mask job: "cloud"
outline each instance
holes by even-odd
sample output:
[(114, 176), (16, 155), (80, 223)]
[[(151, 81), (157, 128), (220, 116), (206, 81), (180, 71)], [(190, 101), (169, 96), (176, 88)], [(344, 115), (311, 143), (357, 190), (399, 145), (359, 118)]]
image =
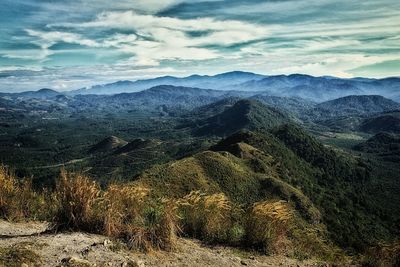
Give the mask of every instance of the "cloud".
[[(210, 18), (186, 19), (181, 19), (169, 17), (160, 17), (152, 15), (143, 15), (131, 10), (124, 12), (104, 12), (98, 15), (95, 20), (79, 24), (69, 23), (48, 25), (51, 29), (53, 27), (86, 28), (102, 28), (118, 30), (132, 30), (136, 33), (129, 42), (124, 41), (122, 45), (121, 37), (124, 35), (116, 35), (104, 41), (103, 44), (118, 47), (122, 52), (135, 54), (130, 61), (137, 65), (157, 65), (164, 60), (205, 60), (218, 58), (222, 57), (217, 48), (212, 49), (204, 46), (227, 46), (255, 40), (265, 37), (268, 33), (266, 27), (255, 24), (232, 20), (221, 21)], [(192, 32), (198, 32), (203, 33), (198, 36), (189, 35)]]
[(47, 48), (54, 44), (58, 42), (62, 42), (81, 45), (91, 47), (99, 47), (100, 45), (96, 42), (92, 40), (85, 38), (78, 34), (74, 33), (55, 31), (46, 32), (42, 31), (35, 30), (29, 29), (24, 30), (32, 37), (37, 37), (40, 39), (32, 41), (32, 43), (38, 44), (43, 47)]

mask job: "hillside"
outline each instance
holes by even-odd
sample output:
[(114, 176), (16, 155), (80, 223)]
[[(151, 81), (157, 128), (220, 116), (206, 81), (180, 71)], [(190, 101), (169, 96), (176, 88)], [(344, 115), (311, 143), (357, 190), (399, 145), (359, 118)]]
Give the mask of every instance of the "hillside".
[[(323, 222), (327, 225), (330, 236), (341, 245), (345, 246), (356, 247), (367, 244), (377, 237), (388, 234), (389, 228), (374, 229), (378, 219), (370, 214), (379, 212), (379, 208), (370, 206), (364, 199), (364, 183), (368, 182), (368, 169), (360, 162), (326, 148), (299, 128), (290, 126), (286, 126), (272, 130), (273, 135), (263, 133), (241, 132), (233, 135), (211, 148), (212, 152), (208, 151), (171, 163), (154, 167), (144, 172), (137, 181), (148, 185), (164, 194), (183, 195), (193, 190), (201, 190), (207, 192), (215, 192), (222, 191), (238, 203), (248, 203), (275, 196), (293, 202), (301, 214), (309, 220), (318, 221), (321, 213)], [(357, 210), (358, 214), (354, 215), (352, 210)], [(379, 222), (381, 226), (386, 224)]]
[(196, 122), (198, 129), (194, 131), (196, 135), (213, 135), (226, 136), (242, 129), (247, 129), (251, 130), (260, 129), (267, 129), (290, 121), (287, 116), (281, 112), (274, 108), (266, 106), (260, 102), (255, 100), (241, 100), (236, 102), (233, 106), (227, 108), (220, 113), (204, 120)]
[(371, 133), (377, 133), (382, 132), (395, 133), (399, 134), (400, 132), (400, 112), (398, 111), (396, 112), (386, 112), (363, 120), (360, 125), (359, 128), (360, 131)]
[(115, 136), (109, 136), (98, 143), (92, 146), (90, 150), (88, 151), (91, 153), (106, 152), (110, 152), (118, 148), (126, 145), (127, 143), (126, 141)]
[(387, 160), (385, 161), (399, 162), (400, 158), (400, 136), (387, 133), (378, 133), (363, 143), (359, 144), (354, 147), (357, 151), (361, 151), (367, 153), (371, 153), (376, 155), (382, 159)]
[(277, 109), (283, 110), (287, 112), (296, 114), (298, 116), (302, 116), (302, 114), (310, 109), (312, 109), (316, 104), (315, 102), (300, 98), (294, 97), (281, 97), (258, 94), (259, 95), (252, 96), (251, 99), (254, 99), (259, 101), (269, 106), (273, 107)]

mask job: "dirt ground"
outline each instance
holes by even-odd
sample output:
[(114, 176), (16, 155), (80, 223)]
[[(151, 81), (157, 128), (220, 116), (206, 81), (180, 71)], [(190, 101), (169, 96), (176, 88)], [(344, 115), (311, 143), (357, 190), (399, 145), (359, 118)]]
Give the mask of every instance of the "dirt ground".
[[(207, 246), (196, 240), (181, 238), (178, 241), (178, 247), (176, 251), (172, 252), (159, 252), (145, 253), (130, 251), (124, 248), (123, 244), (117, 241), (113, 241), (106, 237), (98, 235), (77, 232), (65, 233), (57, 233), (57, 234), (46, 232), (48, 225), (45, 223), (12, 223), (0, 221), (0, 248), (14, 247), (23, 248), (35, 252), (40, 258), (40, 266), (119, 266), (123, 267), (152, 266), (270, 266), (328, 266), (324, 263), (310, 260), (306, 261), (300, 261), (281, 256), (264, 256), (247, 252), (243, 252), (236, 249), (218, 246), (214, 247)], [(27, 262), (24, 267), (33, 266)]]

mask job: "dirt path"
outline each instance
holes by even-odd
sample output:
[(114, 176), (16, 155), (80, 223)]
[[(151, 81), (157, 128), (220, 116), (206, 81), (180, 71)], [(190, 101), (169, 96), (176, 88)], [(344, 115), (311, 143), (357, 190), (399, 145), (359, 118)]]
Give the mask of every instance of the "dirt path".
[[(65, 265), (68, 266), (177, 266), (291, 266), (295, 267), (300, 266), (325, 266), (315, 261), (299, 261), (280, 256), (269, 257), (244, 253), (231, 248), (221, 247), (209, 247), (196, 240), (180, 238), (178, 242), (178, 249), (174, 252), (155, 252), (150, 254), (128, 251), (117, 241), (112, 241), (104, 236), (82, 233), (78, 233), (40, 234), (46, 230), (47, 224), (33, 223), (29, 223), (17, 224), (0, 221), (0, 248), (21, 248), (32, 251), (40, 257), (41, 266), (57, 266), (68, 261), (71, 265)], [(82, 265), (72, 265), (74, 263)]]

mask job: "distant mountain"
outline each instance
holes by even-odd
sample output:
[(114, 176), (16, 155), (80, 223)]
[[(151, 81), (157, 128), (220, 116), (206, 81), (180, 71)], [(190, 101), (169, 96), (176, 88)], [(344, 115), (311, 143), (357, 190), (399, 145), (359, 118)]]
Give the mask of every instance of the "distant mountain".
[(397, 112), (388, 112), (380, 114), (371, 118), (364, 119), (364, 120), (359, 127), (359, 130), (364, 132), (375, 133), (383, 132), (394, 133), (400, 134), (400, 111), (395, 111)]
[(400, 78), (372, 79), (363, 78), (349, 79), (343, 79), (332, 77), (316, 77), (300, 74), (294, 74), (290, 75), (286, 75), (268, 76), (263, 79), (254, 81), (250, 81), (240, 84), (235, 85), (231, 90), (261, 91), (270, 95), (292, 97), (299, 97), (309, 99), (313, 101), (320, 102), (351, 95), (381, 95), (396, 100), (400, 100)]
[(88, 88), (84, 88), (68, 92), (68, 94), (72, 95), (83, 94), (97, 94), (102, 95), (115, 94), (125, 92), (129, 92), (140, 91), (138, 90), (132, 90), (132, 87), (133, 89), (135, 83), (132, 81), (117, 81), (117, 82), (106, 84), (100, 85), (96, 85)]
[(126, 145), (127, 143), (126, 141), (115, 136), (109, 136), (93, 146), (91, 148), (89, 151), (91, 153), (95, 153), (102, 152), (102, 153), (106, 152), (110, 152), (118, 148)]
[[(380, 95), (396, 101), (400, 101), (400, 78), (371, 79), (363, 78), (345, 79), (327, 76), (317, 77), (301, 74), (267, 76), (249, 72), (233, 71), (212, 76), (206, 75), (193, 75), (186, 77), (182, 77), (164, 76), (151, 79), (146, 79), (134, 81), (127, 80), (84, 88), (62, 93), (69, 96), (82, 95), (111, 95), (125, 93), (133, 93), (164, 85), (179, 87), (184, 87), (208, 89), (226, 91), (228, 96), (238, 96), (233, 92), (241, 92), (241, 96), (247, 93), (247, 98), (257, 94), (280, 97), (300, 98), (319, 103), (326, 101), (351, 95)], [(21, 95), (32, 95), (32, 92), (21, 93)], [(3, 93), (0, 96), (8, 95)]]
[(161, 114), (168, 114), (183, 110), (187, 111), (187, 110), (214, 102), (222, 98), (226, 92), (222, 91), (184, 87), (179, 87), (165, 85), (161, 86), (157, 86), (143, 91), (131, 93), (124, 93), (112, 95), (80, 95), (74, 96), (75, 101), (81, 106), (87, 107), (88, 109), (108, 111), (114, 110), (125, 111), (145, 111), (158, 112)]
[(216, 115), (201, 121), (196, 122), (198, 127), (198, 129), (194, 131), (198, 135), (214, 135), (225, 136), (236, 132), (243, 129), (255, 130), (256, 129), (268, 129), (281, 124), (289, 122), (289, 118), (275, 108), (269, 107), (256, 100), (238, 100), (235, 104)]
[(348, 116), (356, 115), (358, 116), (363, 115), (368, 115), (395, 110), (400, 108), (400, 104), (392, 100), (386, 98), (382, 96), (374, 95), (353, 95), (336, 99), (318, 104), (310, 113), (309, 115), (315, 119), (323, 119), (335, 117)]
[(19, 98), (32, 99), (36, 98), (37, 99), (49, 99), (54, 98), (57, 96), (62, 95), (64, 94), (51, 89), (45, 88), (44, 88), (37, 91), (29, 91), (18, 93), (2, 93), (0, 96), (12, 98), (11, 99)]
[(170, 76), (165, 76), (152, 79), (132, 81), (120, 81), (113, 83), (102, 85), (98, 85), (88, 88), (84, 88), (69, 92), (69, 93), (74, 95), (79, 94), (116, 94), (126, 92), (136, 92), (158, 86), (163, 85), (169, 85), (181, 87), (193, 87), (218, 90), (229, 90), (234, 85), (254, 80), (259, 80), (267, 76), (246, 72), (234, 71), (213, 76), (203, 75), (205, 76), (198, 75), (194, 75), (182, 78)]

